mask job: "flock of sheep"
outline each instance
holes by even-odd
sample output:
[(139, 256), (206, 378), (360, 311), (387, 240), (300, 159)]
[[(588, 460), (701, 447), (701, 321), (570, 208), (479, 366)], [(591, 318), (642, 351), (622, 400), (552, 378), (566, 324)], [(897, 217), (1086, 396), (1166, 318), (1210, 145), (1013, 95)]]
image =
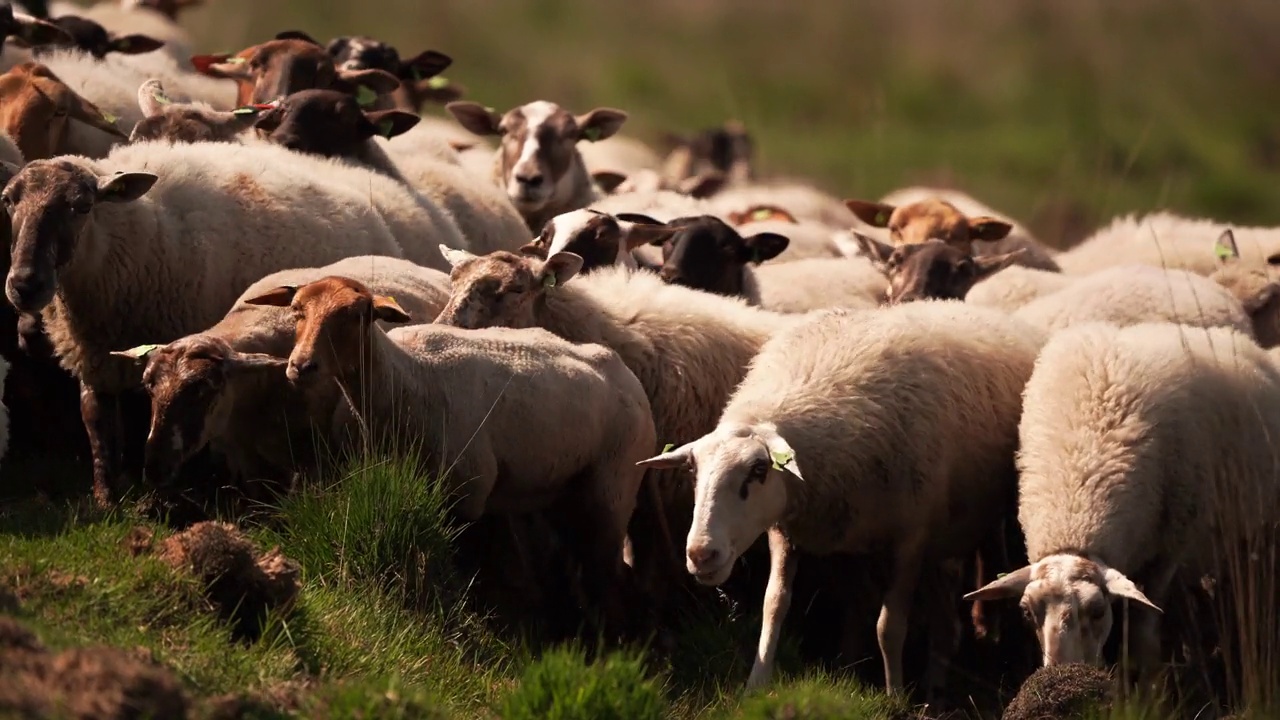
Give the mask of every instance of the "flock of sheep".
[[(544, 99), (501, 112), (461, 99), (462, 89), (439, 76), (452, 60), (432, 50), (411, 57), (368, 37), (340, 37), (324, 45), (294, 30), (231, 55), (195, 55), (173, 16), (192, 0), (127, 0), (84, 8), (54, 1), (43, 19), (6, 6), (0, 99), (5, 215), (11, 226), (4, 341), (13, 455), (32, 450), (77, 397), (99, 503), (115, 503), (139, 468), (148, 485), (191, 487), (206, 481), (199, 458), (214, 458), (251, 497), (319, 471), (325, 448), (391, 444), (448, 467), (459, 519), (538, 515), (580, 567), (583, 592), (605, 628), (636, 632), (637, 602), (661, 609), (675, 593), (726, 584), (744, 556), (767, 557), (768, 579), (738, 597), (763, 596), (763, 620), (749, 686), (770, 680), (801, 556), (850, 552), (886, 566), (875, 632), (890, 692), (908, 685), (902, 654), (912, 616), (931, 629), (925, 688), (940, 689), (958, 640), (964, 597), (981, 632), (990, 601), (1020, 601), (1046, 664), (1102, 661), (1118, 598), (1132, 602), (1128, 637), (1140, 670), (1161, 665), (1160, 614), (1176, 590), (1222, 572), (1234, 549), (1280, 521), (1275, 443), (1280, 422), (1280, 290), (1269, 269), (1280, 257), (1280, 232), (1160, 214), (1119, 220), (1064, 253), (1047, 248), (1017, 223), (955, 191), (911, 187), (876, 201), (836, 200), (804, 182), (755, 178), (751, 136), (736, 122), (678, 139), (667, 158), (620, 134), (628, 115), (609, 107), (578, 114)], [(417, 114), (426, 102), (446, 102), (452, 121)], [(925, 581), (953, 589), (938, 602), (920, 599)], [(145, 393), (150, 411), (137, 415), (128, 403)]]

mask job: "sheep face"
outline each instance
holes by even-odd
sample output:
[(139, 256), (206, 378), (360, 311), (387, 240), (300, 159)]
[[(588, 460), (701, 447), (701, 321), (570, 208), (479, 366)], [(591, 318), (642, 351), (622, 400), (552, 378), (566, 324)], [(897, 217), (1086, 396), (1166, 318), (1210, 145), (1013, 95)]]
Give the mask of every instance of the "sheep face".
[(1266, 265), (1252, 266), (1241, 261), (1232, 229), (1226, 229), (1215, 243), (1215, 251), (1220, 260), (1220, 268), (1210, 277), (1229, 291), (1241, 304), (1250, 317), (1258, 344), (1266, 349), (1280, 345), (1280, 285), (1274, 278), (1275, 267), (1280, 264), (1280, 252), (1266, 258)]
[(269, 373), (283, 377), (286, 360), (259, 353), (239, 353), (223, 339), (204, 335), (192, 335), (159, 347), (147, 345), (126, 351), (112, 352), (115, 356), (146, 364), (142, 377), (143, 386), (151, 399), (151, 425), (145, 448), (144, 472), (149, 482), (166, 484), (175, 477), (182, 464), (205, 446), (209, 440), (209, 429), (230, 410), (236, 383), (254, 375)]
[(789, 238), (773, 233), (761, 233), (744, 238), (730, 226), (712, 215), (674, 219), (667, 224), (668, 232), (651, 240), (650, 244), (662, 247), (663, 265), (658, 273), (665, 282), (728, 296), (742, 295), (744, 291), (743, 268), (749, 264), (757, 264), (776, 257), (788, 247)]
[(753, 176), (752, 162), (754, 151), (754, 144), (750, 135), (740, 123), (731, 120), (720, 127), (707, 128), (690, 137), (668, 134), (667, 139), (672, 148), (664, 165), (664, 177), (673, 182), (710, 174), (720, 174), (735, 182), (749, 181)]
[(1010, 223), (984, 216), (969, 218), (962, 213), (953, 205), (938, 198), (899, 207), (886, 204), (857, 200), (847, 200), (846, 205), (859, 219), (871, 226), (889, 229), (891, 241), (895, 245), (924, 243), (931, 239), (940, 239), (968, 254), (972, 254), (972, 240), (995, 241), (1004, 238), (1013, 229)]
[(353, 96), (331, 90), (303, 90), (290, 95), (259, 116), (253, 126), (267, 139), (295, 151), (330, 157), (350, 156), (357, 152), (360, 146), (376, 135), (389, 138), (407, 131), (419, 122), (419, 116), (396, 110), (365, 112)]
[(74, 257), (81, 234), (90, 220), (95, 204), (107, 202), (128, 202), (136, 200), (149, 190), (158, 178), (150, 173), (118, 173), (107, 176), (98, 176), (86, 168), (61, 160), (38, 160), (27, 164), (11, 181), (0, 196), (12, 219), (13, 236), (12, 259), (6, 282), (6, 296), (19, 312), (37, 313), (52, 301), (57, 287), (57, 275)]
[(969, 600), (988, 600), (1009, 597), (1020, 597), (1024, 616), (1035, 629), (1045, 666), (1074, 662), (1098, 664), (1102, 662), (1102, 650), (1113, 623), (1111, 603), (1117, 598), (1126, 598), (1160, 611), (1124, 574), (1100, 562), (1069, 553), (1045, 557), (1031, 565), (1009, 574), (964, 597)]
[(98, 108), (65, 85), (45, 65), (28, 62), (19, 64), (0, 77), (0, 129), (11, 136), (27, 160), (49, 158), (63, 153), (69, 124), (73, 120), (87, 124), (122, 139), (126, 137)]
[(556, 216), (546, 223), (540, 236), (522, 248), (520, 252), (543, 258), (562, 252), (569, 252), (583, 257), (582, 272), (617, 264), (635, 268), (636, 264), (631, 254), (633, 249), (647, 243), (666, 231), (663, 224), (649, 217), (637, 214), (623, 214), (615, 216), (588, 209), (580, 209)]
[(447, 108), (466, 129), (476, 134), (501, 137), (500, 158), (501, 181), (510, 200), (524, 215), (539, 212), (554, 199), (567, 199), (575, 193), (574, 171), (586, 172), (575, 146), (580, 140), (597, 141), (613, 136), (627, 119), (626, 113), (608, 108), (597, 108), (583, 115), (574, 115), (552, 102), (535, 101), (509, 111), (501, 116), (477, 103), (463, 102), (450, 103)]
[(124, 54), (141, 54), (155, 51), (164, 45), (163, 41), (141, 34), (133, 34), (122, 36), (113, 36), (102, 26), (94, 21), (74, 15), (63, 15), (51, 21), (62, 28), (73, 40), (64, 45), (80, 49), (100, 59), (112, 52)]
[(973, 256), (941, 240), (934, 239), (927, 242), (894, 247), (857, 233), (853, 233), (861, 254), (869, 259), (872, 265), (885, 276), (889, 283), (886, 292), (886, 300), (892, 304), (931, 299), (963, 300), (974, 285), (1013, 263), (1023, 253), (1022, 249), (1006, 254), (987, 256)]
[(361, 368), (369, 368), (370, 336), (374, 322), (378, 320), (397, 323), (408, 322), (411, 318), (393, 299), (375, 295), (362, 283), (353, 279), (337, 276), (329, 276), (300, 287), (282, 286), (256, 298), (247, 300), (247, 304), (286, 307), (290, 308), (297, 322), (295, 346), (288, 360), (286, 376), (290, 382), (300, 385), (313, 385), (318, 382), (358, 379)]
[(528, 328), (537, 326), (537, 308), (544, 301), (546, 293), (553, 293), (579, 271), (584, 259), (572, 253), (562, 252), (552, 255), (545, 261), (500, 250), (481, 257), (441, 245), (440, 249), (451, 265), (451, 298), (436, 319), (436, 323), (471, 329), (490, 327)]
[(139, 86), (138, 97), (139, 106), (144, 116), (134, 127), (130, 136), (130, 142), (161, 140), (172, 142), (231, 142), (252, 125), (263, 111), (272, 108), (266, 105), (248, 106), (227, 112), (214, 110), (193, 105), (178, 104), (167, 97), (159, 80), (151, 79)]
[(373, 103), (377, 95), (393, 92), (400, 84), (396, 77), (382, 70), (339, 70), (324, 48), (303, 33), (291, 31), (277, 34), (277, 39), (247, 48), (234, 55), (206, 55), (193, 57), (192, 62), (198, 71), (213, 77), (236, 80), (238, 87), (238, 104), (267, 103), (305, 89), (331, 89), (353, 95), (361, 92), (374, 94), (366, 100)]
[(639, 463), (641, 467), (658, 469), (688, 467), (696, 474), (694, 515), (686, 546), (687, 570), (702, 584), (719, 585), (728, 580), (737, 558), (769, 528), (784, 520), (787, 504), (786, 474), (801, 475), (793, 451), (771, 423), (752, 425), (722, 425), (710, 434), (693, 442)]
[(385, 71), (397, 77), (401, 82), (400, 91), (406, 93), (406, 105), (415, 109), (428, 100), (443, 104), (462, 97), (462, 89), (446, 80), (437, 76), (452, 64), (452, 59), (445, 54), (432, 50), (427, 50), (408, 60), (402, 60), (396, 48), (384, 42), (372, 38), (360, 36), (342, 36), (332, 39), (326, 49), (340, 69), (351, 71), (377, 69)]

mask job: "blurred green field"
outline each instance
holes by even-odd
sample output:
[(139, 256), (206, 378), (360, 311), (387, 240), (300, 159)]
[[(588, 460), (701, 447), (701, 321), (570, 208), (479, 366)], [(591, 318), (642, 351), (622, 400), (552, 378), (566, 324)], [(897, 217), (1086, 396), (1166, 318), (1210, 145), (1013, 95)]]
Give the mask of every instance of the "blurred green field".
[(860, 0), (469, 0), (449, 3), (406, 0), (210, 0), (183, 21), (206, 51), (239, 49), (287, 28), (303, 29), (324, 41), (337, 34), (364, 33), (392, 42), (404, 52), (435, 48), (456, 59), (447, 76), (469, 87), (469, 97), (500, 109), (538, 98), (552, 99), (580, 112), (597, 105), (613, 105), (632, 113), (625, 132), (653, 142), (666, 129), (689, 130), (737, 116), (756, 134), (765, 172), (810, 177), (828, 190), (847, 196), (877, 196), (910, 182), (958, 186), (1023, 221), (1050, 243), (1066, 245), (1114, 215), (1163, 208), (1244, 224), (1280, 224), (1280, 131), (1270, 101), (1280, 83), (1280, 48), (1271, 37), (1280, 24), (1280, 4), (1271, 0), (968, 0), (906, 0), (871, 2)]

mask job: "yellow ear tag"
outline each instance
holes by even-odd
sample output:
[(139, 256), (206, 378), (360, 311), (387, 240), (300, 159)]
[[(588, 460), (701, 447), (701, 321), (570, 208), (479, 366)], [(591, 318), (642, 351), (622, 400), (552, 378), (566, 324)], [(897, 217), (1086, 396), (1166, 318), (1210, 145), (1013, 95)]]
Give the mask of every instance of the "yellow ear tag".
[(109, 123), (114, 124), (119, 118), (107, 112), (101, 112), (102, 117)]
[(772, 467), (777, 470), (783, 470), (787, 464), (794, 460), (794, 452), (789, 450), (784, 451), (771, 451)]
[(243, 64), (248, 61), (242, 57), (233, 56), (228, 58), (225, 62), (228, 64), (236, 65)]
[(662, 453), (664, 454), (670, 451), (675, 446), (671, 443), (668, 443), (663, 446)]
[(159, 344), (145, 344), (130, 349), (124, 352), (133, 357), (139, 359), (145, 358), (148, 354), (162, 346)]
[[(440, 76), (436, 76), (428, 79), (428, 87), (432, 89), (440, 89), (446, 87), (450, 82), (446, 77)], [(416, 69), (415, 74), (416, 76)]]
[(765, 208), (761, 208), (754, 211), (750, 216), (753, 221), (761, 221), (766, 220), (773, 216), (773, 211)]

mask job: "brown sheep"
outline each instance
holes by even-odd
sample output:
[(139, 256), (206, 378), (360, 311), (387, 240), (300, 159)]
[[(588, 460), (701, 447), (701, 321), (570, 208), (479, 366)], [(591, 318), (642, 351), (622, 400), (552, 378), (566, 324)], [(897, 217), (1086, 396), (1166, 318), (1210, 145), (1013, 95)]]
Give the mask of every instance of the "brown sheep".
[(887, 303), (902, 303), (927, 299), (943, 299), (962, 300), (974, 285), (1014, 263), (1025, 251), (1021, 249), (998, 255), (971, 255), (953, 245), (937, 239), (894, 247), (855, 232), (855, 238), (863, 253), (877, 270), (884, 274), (889, 283), (885, 295)]
[(122, 139), (128, 138), (97, 107), (70, 89), (46, 66), (33, 62), (26, 62), (15, 66), (0, 76), (0, 129), (14, 140), (27, 161), (50, 158), (62, 154), (73, 153), (80, 154), (82, 149), (69, 146), (70, 122), (75, 121), (84, 123)]

